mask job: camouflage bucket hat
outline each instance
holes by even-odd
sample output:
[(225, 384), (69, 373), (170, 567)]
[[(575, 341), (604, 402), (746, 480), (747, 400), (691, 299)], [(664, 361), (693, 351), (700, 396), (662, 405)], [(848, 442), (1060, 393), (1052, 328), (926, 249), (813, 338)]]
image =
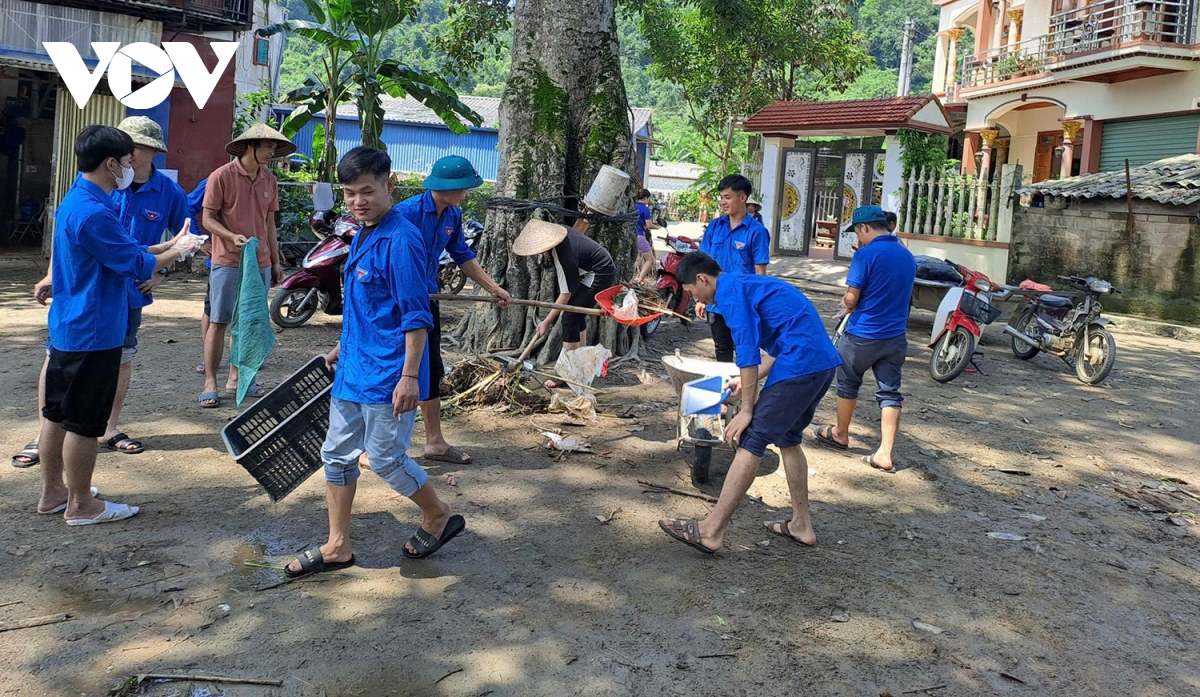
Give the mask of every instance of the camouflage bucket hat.
[(164, 135), (161, 126), (148, 117), (142, 116), (125, 117), (120, 123), (117, 128), (129, 135), (135, 144), (154, 149), (160, 152), (167, 152), (167, 148), (164, 142)]

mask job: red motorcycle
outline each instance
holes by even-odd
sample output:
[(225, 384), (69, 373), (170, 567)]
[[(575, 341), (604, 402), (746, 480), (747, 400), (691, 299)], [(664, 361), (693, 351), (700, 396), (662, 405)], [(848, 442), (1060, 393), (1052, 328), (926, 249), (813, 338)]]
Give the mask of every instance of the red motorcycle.
[(305, 255), (301, 270), (285, 279), (280, 285), (270, 305), (270, 315), (273, 322), (282, 328), (293, 328), (301, 326), (310, 319), (321, 306), (328, 315), (338, 316), (342, 315), (342, 270), (349, 253), (352, 240), (362, 227), (351, 215), (337, 216), (330, 211), (316, 211), (310, 218), (310, 227), (321, 241)]
[[(663, 300), (663, 307), (681, 315), (686, 315), (692, 299), (690, 294), (684, 289), (675, 276), (676, 268), (685, 254), (698, 250), (699, 244), (693, 239), (683, 236), (674, 237), (668, 234), (664, 239), (671, 250), (660, 259), (657, 270), (656, 288)], [(647, 338), (654, 334), (661, 322), (661, 316), (641, 326), (642, 336)]]
[(945, 383), (957, 378), (974, 360), (976, 346), (982, 334), (982, 328), (998, 319), (1001, 312), (991, 304), (995, 292), (997, 299), (1003, 299), (1011, 295), (1011, 289), (999, 287), (983, 274), (946, 259), (962, 277), (962, 284), (948, 289), (937, 310), (934, 322), (930, 347), (934, 349), (930, 361), (929, 372), (936, 382)]

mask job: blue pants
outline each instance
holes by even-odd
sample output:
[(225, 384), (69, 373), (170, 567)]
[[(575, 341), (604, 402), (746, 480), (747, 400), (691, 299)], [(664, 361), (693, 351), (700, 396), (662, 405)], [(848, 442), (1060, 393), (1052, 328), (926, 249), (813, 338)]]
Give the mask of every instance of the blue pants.
[(331, 402), (329, 427), (322, 451), (326, 481), (336, 485), (348, 485), (357, 481), (361, 473), (358, 462), (360, 455), (366, 452), (370, 459), (371, 470), (380, 477), (394, 490), (409, 498), (427, 482), (428, 475), (418, 463), (406, 454), (411, 442), (416, 415), (416, 409), (394, 418), (392, 405), (360, 404), (333, 398)]
[(837, 370), (837, 397), (845, 399), (857, 399), (866, 372), (869, 368), (873, 373), (877, 384), (876, 399), (881, 409), (890, 407), (901, 408), (903, 399), (900, 393), (903, 367), (907, 351), (907, 340), (905, 335), (889, 339), (868, 339), (847, 333), (840, 338), (837, 347), (843, 363)]

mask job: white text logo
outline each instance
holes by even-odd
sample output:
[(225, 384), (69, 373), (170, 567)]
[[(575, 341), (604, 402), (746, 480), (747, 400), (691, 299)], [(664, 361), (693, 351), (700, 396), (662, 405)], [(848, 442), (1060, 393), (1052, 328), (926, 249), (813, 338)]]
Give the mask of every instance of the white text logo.
[[(43, 45), (80, 109), (85, 107), (106, 70), (111, 91), (126, 107), (134, 109), (150, 109), (168, 98), (174, 85), (176, 72), (199, 108), (204, 107), (221, 76), (239, 47), (238, 42), (214, 42), (210, 45), (218, 60), (214, 70), (209, 73), (193, 44), (185, 42), (164, 42), (161, 48), (146, 42), (129, 44), (122, 48), (119, 42), (90, 42), (98, 60), (95, 70), (90, 72), (76, 47), (68, 42), (45, 42)], [(160, 76), (135, 91), (132, 86), (132, 68), (134, 60)]]

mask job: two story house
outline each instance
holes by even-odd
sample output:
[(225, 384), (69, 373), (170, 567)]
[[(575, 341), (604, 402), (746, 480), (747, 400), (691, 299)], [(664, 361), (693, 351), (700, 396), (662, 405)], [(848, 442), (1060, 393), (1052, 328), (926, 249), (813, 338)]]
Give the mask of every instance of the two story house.
[(1197, 151), (1200, 140), (1200, 46), (1197, 42), (1197, 0), (935, 0), (941, 12), (933, 88), (950, 111), (965, 112), (964, 171), (990, 173), (1006, 163), (1023, 165), (1026, 181), (1040, 181), (1102, 171), (1115, 171), (1164, 158)]
[[(29, 231), (31, 217), (46, 222), (36, 230), (47, 234), (55, 207), (75, 178), (74, 137), (84, 126), (99, 123), (115, 125), (128, 115), (145, 115), (157, 121), (165, 130), (169, 152), (155, 162), (161, 169), (170, 170), (187, 190), (229, 159), (223, 147), (230, 138), (239, 94), (275, 87), (284, 42), (281, 36), (264, 39), (254, 37), (251, 27), (282, 19), (283, 13), (276, 2), (249, 0), (0, 0), (0, 12), (5, 20), (0, 27), (0, 238), (18, 230)], [(101, 79), (92, 98), (82, 110), (72, 98), (43, 45), (47, 42), (68, 42), (74, 45), (90, 70), (97, 65), (91, 42), (146, 43), (157, 45), (167, 41), (192, 43), (210, 69), (217, 63), (209, 43), (216, 41), (239, 41), (241, 46), (203, 109), (198, 108), (177, 76), (170, 98), (148, 110), (129, 109), (108, 92), (108, 80)], [(160, 75), (134, 62), (133, 71), (134, 89)], [(23, 235), (20, 242), (32, 242), (37, 235)]]

